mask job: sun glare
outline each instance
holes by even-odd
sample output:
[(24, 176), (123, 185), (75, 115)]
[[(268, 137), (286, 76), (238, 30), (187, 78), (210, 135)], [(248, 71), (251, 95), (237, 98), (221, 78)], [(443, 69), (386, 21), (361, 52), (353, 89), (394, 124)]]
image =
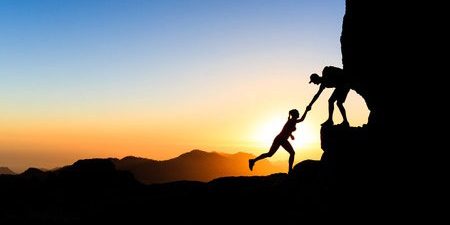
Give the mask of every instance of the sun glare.
[(273, 118), (270, 120), (265, 121), (267, 122), (261, 123), (261, 126), (256, 129), (254, 137), (254, 141), (261, 147), (265, 147), (269, 148), (272, 143), (274, 139), (279, 133), (282, 129), (284, 124), (286, 121), (286, 119), (280, 118)]
[[(275, 137), (279, 134), (287, 120), (287, 118), (277, 117), (265, 121), (255, 130), (253, 138), (257, 146), (257, 147), (261, 147), (269, 149)], [(289, 139), (289, 142), (293, 145), (294, 149), (304, 147), (314, 142), (314, 134), (312, 130), (311, 125), (307, 122), (297, 123), (296, 127), (297, 129), (292, 133), (296, 140)]]

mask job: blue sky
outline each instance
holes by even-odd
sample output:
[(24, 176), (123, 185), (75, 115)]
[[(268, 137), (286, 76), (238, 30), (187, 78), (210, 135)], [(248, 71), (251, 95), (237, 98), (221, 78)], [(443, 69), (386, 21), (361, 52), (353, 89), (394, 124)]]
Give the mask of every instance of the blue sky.
[[(0, 72), (2, 77), (1, 86), (3, 91), (18, 97), (26, 90), (34, 90), (36, 95), (47, 99), (55, 91), (70, 96), (90, 88), (107, 91), (114, 91), (121, 87), (147, 88), (150, 82), (163, 91), (170, 89), (176, 90), (178, 85), (186, 86), (186, 82), (204, 79), (200, 73), (188, 73), (196, 68), (213, 66), (226, 62), (255, 55), (283, 54), (287, 57), (298, 58), (298, 53), (302, 52), (312, 59), (317, 58), (335, 57), (339, 52), (338, 39), (340, 32), (340, 25), (344, 7), (344, 1), (268, 1), (264, 0), (252, 1), (119, 1), (115, 0), (95, 1), (58, 1), (54, 0), (34, 1), (6, 1), (0, 2), (0, 28), (2, 32), (0, 39)], [(222, 80), (230, 79), (231, 74)], [(176, 79), (184, 82), (177, 83)]]
[[(75, 160), (83, 150), (85, 157), (134, 155), (158, 158), (167, 158), (195, 148), (224, 151), (246, 150), (246, 138), (262, 123), (269, 118), (285, 117), (285, 112), (294, 107), (304, 107), (318, 88), (308, 84), (309, 73), (321, 71), (324, 65), (341, 66), (340, 37), (345, 1), (329, 0), (202, 0), (157, 1), (129, 0), (1, 0), (0, 5), (0, 110), (0, 160), (0, 164), (8, 164), (8, 151), (14, 151), (14, 166), (38, 164), (46, 154), (66, 154), (66, 160)], [(326, 97), (322, 97), (316, 104), (316, 111), (309, 116), (311, 131), (317, 132), (319, 123), (326, 117)], [(349, 97), (349, 117), (357, 118), (358, 124), (366, 119), (366, 111), (360, 113), (360, 102)], [(40, 158), (33, 161), (32, 157), (20, 164), (20, 158), (33, 150)], [(155, 145), (149, 140), (169, 140), (175, 144)], [(93, 141), (99, 137), (114, 141), (102, 147), (102, 143)], [(51, 141), (53, 134), (61, 134), (61, 143)], [(124, 137), (123, 143), (116, 137)], [(158, 154), (162, 148), (166, 154)]]

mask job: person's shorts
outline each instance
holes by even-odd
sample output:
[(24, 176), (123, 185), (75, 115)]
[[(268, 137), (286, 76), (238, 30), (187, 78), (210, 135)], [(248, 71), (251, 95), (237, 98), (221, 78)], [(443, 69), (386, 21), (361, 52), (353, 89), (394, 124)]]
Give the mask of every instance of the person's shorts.
[(345, 102), (347, 96), (350, 90), (350, 88), (346, 86), (342, 86), (344, 87), (336, 87), (330, 98), (330, 101), (334, 101), (343, 102), (341, 103)]

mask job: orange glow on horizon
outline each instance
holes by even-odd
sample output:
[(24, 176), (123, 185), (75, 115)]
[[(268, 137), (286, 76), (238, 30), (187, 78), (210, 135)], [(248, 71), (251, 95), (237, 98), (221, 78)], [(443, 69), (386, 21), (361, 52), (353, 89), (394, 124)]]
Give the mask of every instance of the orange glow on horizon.
[[(247, 90), (243, 90), (240, 97), (230, 96), (235, 102), (219, 101), (222, 105), (214, 98), (209, 102), (205, 102), (203, 108), (195, 107), (172, 111), (168, 109), (160, 113), (140, 113), (127, 115), (123, 113), (115, 113), (86, 117), (62, 117), (52, 119), (48, 118), (21, 118), (0, 121), (3, 125), (0, 129), (0, 165), (22, 170), (31, 166), (49, 168), (70, 164), (80, 158), (107, 157), (115, 157), (119, 158), (131, 155), (161, 160), (172, 158), (190, 150), (195, 149), (228, 153), (246, 152), (258, 155), (268, 151), (274, 138), (281, 130), (287, 119), (288, 111), (295, 107), (302, 113), (305, 104), (317, 87), (311, 86), (306, 86), (308, 91), (303, 98), (299, 99), (295, 90), (290, 93), (274, 93), (281, 96), (292, 96), (281, 100), (272, 96), (257, 102), (252, 95), (244, 96)], [(297, 153), (296, 161), (310, 158), (319, 159), (322, 152), (320, 148), (320, 123), (324, 121), (326, 117), (327, 100), (331, 90), (324, 92), (304, 121), (297, 124), (297, 130), (293, 133), (295, 140), (289, 140)], [(345, 104), (352, 126), (357, 126), (367, 122), (368, 111), (361, 113), (360, 107), (364, 103), (359, 95), (351, 93)], [(287, 161), (288, 154), (281, 148), (269, 161)], [(335, 123), (339, 122), (340, 116), (336, 109)], [(266, 84), (260, 83), (261, 89), (266, 89)], [(291, 102), (304, 102), (298, 106)], [(239, 105), (235, 109), (230, 105)]]
[[(285, 123), (288, 118), (283, 118), (279, 116), (274, 116), (273, 118), (269, 118), (261, 122), (259, 126), (254, 133), (253, 140), (260, 146), (265, 146), (270, 147), (274, 139), (278, 134), (281, 130)], [(293, 133), (294, 138), (295, 136), (295, 140), (289, 139), (294, 148), (302, 148), (315, 142), (313, 134), (312, 136), (313, 131), (309, 123), (304, 121), (305, 122), (298, 123), (296, 127), (298, 128)]]
[[(206, 88), (201, 92), (158, 103), (146, 104), (139, 102), (115, 102), (110, 105), (84, 106), (65, 108), (53, 106), (55, 110), (48, 110), (49, 106), (43, 106), (42, 110), (31, 108), (20, 109), (20, 111), (7, 113), (0, 120), (0, 165), (23, 170), (30, 166), (50, 168), (70, 164), (80, 158), (107, 157), (115, 157), (119, 158), (131, 155), (161, 160), (172, 158), (193, 149), (228, 153), (247, 152), (256, 155), (268, 151), (274, 138), (282, 129), (290, 109), (297, 108), (302, 114), (306, 105), (318, 89), (317, 85), (308, 85), (308, 78), (296, 69), (286, 70), (284, 76), (275, 76), (278, 67), (274, 66), (272, 71), (254, 70), (252, 74), (260, 74), (257, 79), (238, 79), (226, 84), (215, 86), (210, 89)], [(327, 117), (327, 100), (333, 90), (325, 90), (302, 123), (297, 124), (297, 129), (294, 133), (296, 140), (290, 141), (296, 151), (296, 161), (309, 158), (319, 159), (322, 152), (320, 148), (320, 125)], [(357, 126), (367, 122), (368, 110), (360, 110), (367, 107), (361, 97), (352, 91), (349, 95), (345, 104), (351, 125)], [(288, 154), (281, 148), (269, 161), (286, 161)], [(340, 122), (340, 115), (336, 108), (335, 113), (335, 123)], [(236, 69), (237, 74), (249, 71)]]

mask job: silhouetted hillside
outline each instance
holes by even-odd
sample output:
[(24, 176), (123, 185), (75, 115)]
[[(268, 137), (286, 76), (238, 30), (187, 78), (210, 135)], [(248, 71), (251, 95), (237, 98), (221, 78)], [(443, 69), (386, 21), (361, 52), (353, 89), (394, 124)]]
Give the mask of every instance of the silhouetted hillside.
[(0, 175), (4, 174), (7, 175), (12, 175), (17, 174), (11, 170), (7, 167), (0, 167)]
[[(78, 161), (72, 165), (64, 167), (56, 171), (43, 171), (32, 168), (21, 174), (0, 177), (0, 193), (10, 193), (3, 197), (0, 206), (0, 222), (5, 224), (16, 223), (73, 224), (92, 222), (101, 223), (121, 222), (130, 224), (149, 220), (156, 221), (160, 224), (210, 224), (212, 218), (231, 223), (235, 221), (284, 223), (295, 224), (296, 219), (299, 215), (304, 219), (319, 215), (324, 210), (319, 207), (317, 195), (321, 189), (317, 187), (318, 174), (317, 170), (313, 170), (316, 161), (306, 161), (299, 164), (291, 175), (279, 173), (268, 176), (256, 176), (224, 177), (213, 180), (207, 183), (195, 181), (180, 181), (160, 184), (144, 185), (136, 181), (129, 172), (117, 170), (110, 159), (90, 159)], [(181, 156), (176, 160), (184, 160), (191, 157), (198, 158), (197, 154), (208, 157), (208, 153), (196, 151)], [(263, 211), (271, 206), (271, 213), (260, 217), (253, 217)], [(298, 207), (291, 207), (291, 203), (295, 203)], [(221, 157), (218, 153), (215, 157)]]
[[(0, 176), (0, 193), (9, 193), (0, 203), (0, 222), (60, 224), (75, 224), (91, 222), (102, 223), (135, 223), (150, 220), (166, 224), (211, 224), (211, 218), (220, 218), (221, 222), (232, 223), (238, 221), (248, 223), (269, 223), (298, 224), (299, 217), (303, 221), (334, 218), (347, 203), (354, 203), (353, 198), (347, 199), (339, 187), (342, 181), (336, 183), (336, 179), (355, 177), (363, 161), (350, 156), (365, 148), (368, 132), (368, 127), (353, 127), (331, 126), (321, 128), (321, 138), (324, 154), (320, 161), (308, 160), (298, 163), (290, 174), (278, 173), (267, 176), (250, 176), (220, 177), (209, 182), (189, 181), (179, 181), (159, 184), (145, 185), (137, 181), (130, 172), (118, 169), (116, 163), (131, 168), (139, 168), (154, 164), (158, 161), (132, 157), (127, 157), (121, 160), (115, 159), (92, 159), (80, 160), (69, 166), (53, 171), (42, 171), (32, 167), (20, 175)], [(204, 152), (196, 150), (164, 162), (175, 164), (174, 169), (181, 170), (191, 168), (208, 170), (203, 167), (196, 167), (191, 164), (207, 162), (225, 163), (236, 156), (246, 162), (252, 156), (242, 153), (230, 155)], [(355, 167), (353, 171), (346, 171), (344, 167), (338, 166), (343, 162)], [(358, 190), (361, 186), (354, 186), (353, 190)], [(361, 202), (368, 199), (361, 196)], [(203, 166), (212, 166), (206, 163)]]
[(29, 168), (19, 175), (22, 175), (20, 176), (31, 177), (38, 177), (45, 176), (46, 174), (46, 172), (40, 169), (31, 167), (32, 168)]
[(248, 166), (248, 159), (255, 156), (245, 153), (227, 154), (212, 152), (206, 152), (198, 150), (194, 150), (183, 154), (178, 157), (169, 160), (159, 161), (148, 159), (129, 156), (119, 160), (112, 160), (119, 170), (129, 171), (140, 181), (147, 184), (168, 182), (181, 180), (204, 181), (209, 181), (215, 178), (226, 176), (239, 176), (266, 175), (277, 172), (284, 172), (286, 168), (273, 165), (267, 160), (262, 161), (255, 167), (254, 171), (249, 171)]

